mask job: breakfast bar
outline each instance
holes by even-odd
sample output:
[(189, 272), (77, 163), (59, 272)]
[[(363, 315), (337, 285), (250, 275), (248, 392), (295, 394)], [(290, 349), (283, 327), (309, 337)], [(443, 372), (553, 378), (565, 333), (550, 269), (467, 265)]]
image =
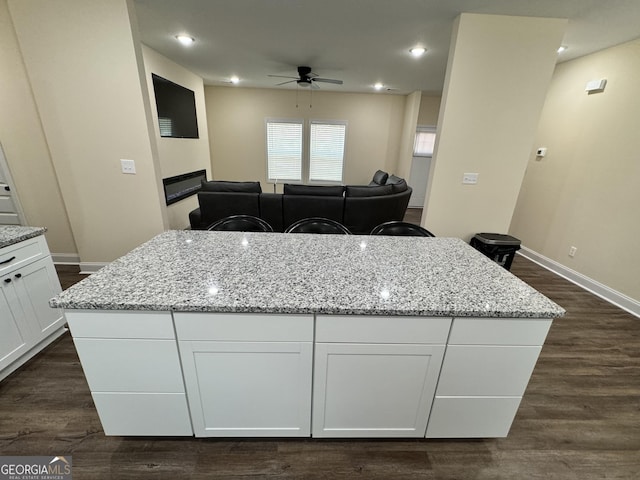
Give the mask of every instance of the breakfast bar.
[(49, 301), (52, 307), (63, 308), (106, 435), (374, 437), (483, 438), (507, 435), (553, 319), (564, 315), (563, 309), (461, 240), (448, 238), (188, 231), (164, 232)]

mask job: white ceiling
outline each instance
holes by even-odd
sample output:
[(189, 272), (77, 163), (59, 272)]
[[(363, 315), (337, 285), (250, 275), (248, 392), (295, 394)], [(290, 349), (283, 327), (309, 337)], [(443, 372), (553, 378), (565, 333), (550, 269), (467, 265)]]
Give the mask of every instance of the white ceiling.
[[(241, 82), (235, 87), (296, 88), (296, 83), (275, 87), (283, 79), (273, 78), (266, 75), (296, 75), (296, 65), (308, 65), (322, 77), (344, 80), (344, 85), (321, 84), (322, 90), (351, 92), (371, 92), (373, 83), (381, 82), (393, 93), (407, 93), (418, 90), (429, 93), (442, 91), (453, 20), (462, 12), (524, 16), (569, 18), (563, 44), (569, 48), (559, 56), (559, 61), (565, 61), (640, 37), (640, 0), (134, 0), (142, 42), (203, 78), (206, 85), (229, 85), (230, 76), (237, 75)], [(183, 47), (174, 39), (178, 33), (187, 33), (197, 40), (191, 47)], [(428, 52), (418, 60), (409, 54), (409, 48), (418, 44), (428, 47)]]

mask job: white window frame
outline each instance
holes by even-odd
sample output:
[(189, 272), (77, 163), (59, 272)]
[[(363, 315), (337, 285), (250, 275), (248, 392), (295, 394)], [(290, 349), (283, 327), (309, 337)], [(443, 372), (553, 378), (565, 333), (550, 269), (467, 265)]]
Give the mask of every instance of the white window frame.
[[(437, 130), (436, 126), (419, 125), (416, 129), (416, 133), (414, 138), (413, 155), (415, 157), (423, 157), (432, 158), (435, 150), (436, 140), (437, 142), (436, 131)], [(432, 133), (434, 136), (434, 146), (432, 154), (428, 154), (417, 152), (416, 151), (418, 135), (421, 133)]]
[[(306, 120), (299, 118), (287, 118), (267, 117), (264, 122), (265, 136), (265, 162), (267, 182), (272, 184), (283, 183), (319, 185), (344, 185), (344, 170), (346, 158), (348, 127), (348, 122), (344, 120), (332, 120), (312, 119)], [(337, 181), (325, 180), (310, 180), (311, 146), (311, 124), (326, 125), (344, 125), (344, 139), (342, 157), (341, 180)], [(274, 178), (269, 176), (269, 136), (268, 131), (270, 123), (288, 123), (302, 125), (301, 152), (301, 179), (289, 178)]]
[[(308, 124), (307, 135), (309, 148), (305, 149), (306, 160), (303, 165), (306, 165), (306, 174), (304, 178), (306, 178), (308, 184), (329, 184), (342, 185), (344, 182), (344, 171), (347, 145), (348, 125), (347, 121), (343, 120), (331, 120), (309, 119)], [(311, 129), (313, 124), (320, 125), (339, 125), (344, 126), (344, 139), (342, 147), (342, 162), (340, 174), (340, 180), (311, 180), (310, 176), (311, 164)]]
[[(265, 134), (265, 145), (266, 173), (267, 181), (273, 184), (287, 182), (285, 183), (301, 183), (305, 176), (304, 166), (305, 162), (305, 127), (303, 119), (285, 118), (265, 118), (264, 128)], [(301, 126), (301, 131), (302, 135), (301, 139), (300, 166), (300, 178), (275, 178), (269, 176), (269, 136), (268, 132), (270, 123), (283, 123), (296, 124)]]

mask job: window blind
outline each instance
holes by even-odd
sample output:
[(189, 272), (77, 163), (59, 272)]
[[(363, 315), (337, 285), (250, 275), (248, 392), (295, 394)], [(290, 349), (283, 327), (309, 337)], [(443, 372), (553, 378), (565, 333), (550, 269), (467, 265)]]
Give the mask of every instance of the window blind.
[(430, 129), (419, 129), (416, 134), (414, 145), (414, 156), (423, 156), (432, 157), (433, 155), (434, 148), (436, 136), (435, 129), (428, 128)]
[(309, 181), (319, 181), (342, 182), (344, 157), (344, 148), (346, 128), (346, 123), (331, 123), (311, 122), (310, 127), (309, 177)]
[(302, 121), (267, 121), (267, 149), (268, 179), (272, 181), (302, 181), (302, 146), (303, 126)]

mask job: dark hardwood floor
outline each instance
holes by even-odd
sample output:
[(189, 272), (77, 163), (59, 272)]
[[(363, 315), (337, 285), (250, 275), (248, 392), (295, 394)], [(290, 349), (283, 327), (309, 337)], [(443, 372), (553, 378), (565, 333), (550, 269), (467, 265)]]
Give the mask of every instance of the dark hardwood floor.
[[(104, 435), (69, 334), (65, 335), (0, 384), (0, 455), (72, 455), (74, 479), (250, 479), (263, 478), (330, 479), (581, 479), (640, 479), (640, 320), (607, 303), (521, 257), (515, 257), (512, 272), (564, 307), (568, 315), (554, 322), (508, 438), (500, 439), (460, 440), (375, 440), (138, 438), (108, 437)], [(81, 278), (69, 266), (59, 271), (66, 286)]]

